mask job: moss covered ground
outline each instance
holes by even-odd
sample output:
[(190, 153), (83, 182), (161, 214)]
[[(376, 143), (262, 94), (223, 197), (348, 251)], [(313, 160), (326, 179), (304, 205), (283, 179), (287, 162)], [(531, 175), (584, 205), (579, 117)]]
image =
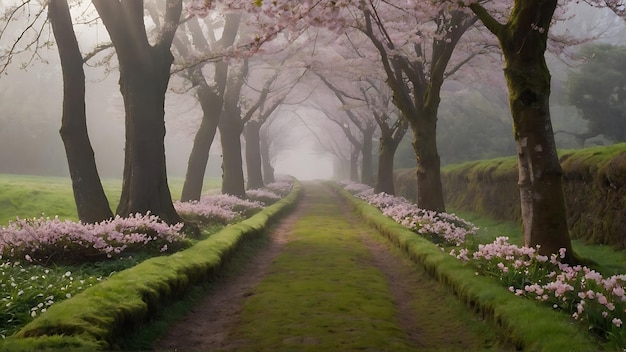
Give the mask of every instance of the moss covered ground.
[[(305, 186), (305, 198), (309, 198), (309, 208), (293, 227), (284, 250), (273, 263), (268, 274), (252, 292), (244, 304), (241, 321), (230, 338), (239, 342), (238, 351), (345, 351), (367, 350), (371, 351), (488, 350), (497, 348), (495, 335), (487, 324), (466, 309), (454, 296), (422, 270), (413, 271), (415, 276), (410, 279), (417, 284), (412, 288), (408, 310), (400, 311), (394, 299), (389, 277), (377, 267), (372, 252), (364, 242), (364, 237), (384, 247), (395, 257), (400, 266), (417, 267), (406, 256), (368, 226), (360, 222), (351, 222), (330, 191), (319, 184)], [(416, 342), (398, 323), (402, 314), (413, 315), (419, 332)]]

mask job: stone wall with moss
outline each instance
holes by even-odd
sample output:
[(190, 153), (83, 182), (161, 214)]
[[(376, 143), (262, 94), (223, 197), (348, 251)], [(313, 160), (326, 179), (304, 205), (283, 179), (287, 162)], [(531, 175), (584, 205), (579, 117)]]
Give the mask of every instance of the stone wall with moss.
[[(572, 237), (587, 240), (594, 243), (611, 245), (620, 248), (626, 248), (626, 142), (607, 147), (597, 147), (559, 153), (563, 170), (564, 188), (568, 211), (568, 221)], [(448, 166), (442, 169), (442, 180), (447, 207), (469, 211), (500, 219), (519, 221), (521, 216), (517, 183), (518, 174), (516, 157), (511, 157), (470, 162)], [(411, 200), (415, 200), (415, 172), (412, 168), (396, 171), (396, 193)]]

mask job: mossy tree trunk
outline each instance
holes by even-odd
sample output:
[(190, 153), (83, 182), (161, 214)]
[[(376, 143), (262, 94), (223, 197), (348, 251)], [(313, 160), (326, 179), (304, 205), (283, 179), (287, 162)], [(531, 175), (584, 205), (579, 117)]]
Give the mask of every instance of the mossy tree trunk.
[(165, 19), (160, 36), (152, 46), (149, 42), (144, 24), (144, 10), (143, 1), (128, 1), (92, 0), (111, 38), (118, 57), (120, 74), (120, 90), (124, 99), (126, 135), (124, 172), (121, 199), (116, 211), (119, 215), (126, 216), (130, 214), (151, 212), (170, 224), (182, 221), (174, 209), (167, 180), (164, 143), (165, 131), (164, 111), (165, 97), (170, 75), (170, 69), (173, 59), (170, 48), (182, 11), (182, 0), (168, 0), (165, 6)]
[(86, 120), (85, 91), (85, 76), (83, 66), (83, 58), (79, 48), (73, 27), (71, 16), (67, 0), (50, 0), (49, 5), (48, 16), (52, 26), (59, 53), (63, 75), (63, 100), (62, 125), (60, 132), (65, 148), (79, 220), (85, 223), (99, 222), (114, 217), (102, 186), (88, 134)]
[(491, 32), (497, 36), (505, 57), (505, 65), (504, 72), (507, 82), (518, 157), (519, 179), (524, 245), (532, 247), (540, 245), (540, 253), (548, 255), (558, 252), (560, 248), (565, 248), (567, 253), (566, 261), (576, 260), (570, 242), (562, 183), (562, 171), (557, 154), (551, 122), (549, 104), (551, 75), (544, 59), (549, 28), (558, 0), (515, 0), (508, 23), (501, 24), (488, 14), (484, 8), (476, 4), (470, 6)]
[(434, 112), (427, 113), (423, 111), (419, 114), (413, 117), (411, 125), (414, 138), (412, 143), (417, 164), (416, 171), (417, 178), (416, 199), (416, 204), (421, 208), (441, 212), (445, 212), (445, 206), (442, 187), (440, 169), (440, 158), (437, 147), (436, 140), (437, 113), (435, 108)]

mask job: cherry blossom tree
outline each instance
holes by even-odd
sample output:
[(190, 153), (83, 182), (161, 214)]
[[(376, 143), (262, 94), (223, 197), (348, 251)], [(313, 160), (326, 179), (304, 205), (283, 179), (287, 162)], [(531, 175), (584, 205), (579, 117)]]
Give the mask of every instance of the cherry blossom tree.
[(374, 190), (377, 194), (383, 192), (390, 195), (395, 195), (394, 179), (393, 175), (394, 167), (394, 159), (397, 148), (407, 132), (409, 126), (408, 121), (399, 114), (396, 107), (393, 104), (393, 98), (389, 88), (384, 82), (368, 81), (370, 87), (362, 90), (362, 93), (371, 112), (380, 130), (378, 164)]
[[(219, 58), (214, 62), (204, 62), (193, 66), (186, 63), (193, 61), (194, 56), (201, 55), (217, 55), (226, 48), (232, 46), (235, 42), (241, 19), (241, 13), (230, 13), (220, 16), (221, 28), (214, 28), (214, 24), (206, 20), (202, 28), (198, 19), (194, 18), (184, 24), (186, 31), (179, 31), (179, 35), (174, 39), (174, 46), (179, 55), (180, 74), (195, 87), (195, 93), (203, 113), (200, 125), (196, 133), (189, 158), (187, 171), (181, 197), (181, 201), (199, 200), (201, 195), (205, 172), (208, 161), (211, 146), (215, 137), (222, 110), (224, 92), (228, 75), (229, 64), (223, 58)], [(213, 65), (213, 76), (208, 78), (203, 69), (209, 64)], [(215, 38), (215, 29), (221, 29), (222, 34), (219, 40)]]
[[(345, 90), (330, 82), (328, 78), (323, 75), (316, 73), (325, 86), (331, 91), (340, 103), (340, 108), (348, 119), (348, 122), (339, 120), (327, 112), (326, 113), (332, 121), (338, 124), (342, 129), (352, 144), (355, 155), (352, 158), (352, 163), (356, 163), (360, 154), (361, 160), (361, 175), (360, 182), (370, 186), (374, 184), (372, 154), (373, 144), (372, 142), (377, 126), (369, 110), (362, 109), (368, 105), (364, 104), (365, 98), (361, 96), (353, 96)], [(361, 109), (350, 105), (355, 102), (361, 105)], [(354, 126), (355, 132), (350, 126)], [(359, 82), (349, 82), (354, 84)], [(357, 92), (362, 94), (362, 91)]]
[(575, 261), (568, 230), (565, 204), (562, 185), (562, 172), (557, 153), (551, 123), (549, 101), (551, 76), (545, 60), (549, 31), (557, 5), (557, 0), (516, 0), (508, 4), (508, 16), (502, 16), (502, 3), (498, 3), (494, 9), (475, 1), (466, 3), (485, 26), (497, 37), (505, 59), (504, 72), (508, 87), (510, 107), (513, 120), (518, 159), (520, 197), (521, 201), (524, 244), (530, 247), (541, 245), (540, 253), (547, 254), (558, 253), (560, 248), (565, 248), (567, 255), (566, 261)]
[[(276, 71), (270, 77), (266, 78), (263, 87), (260, 91), (255, 103), (250, 106), (246, 114), (247, 122), (244, 129), (244, 136), (246, 144), (246, 151), (247, 189), (256, 189), (274, 181), (273, 169), (270, 164), (269, 147), (270, 144), (269, 135), (265, 133), (263, 142), (266, 145), (262, 146), (261, 129), (279, 107), (284, 104), (290, 92), (299, 84), (300, 80), (306, 72), (306, 69), (296, 68), (296, 70), (303, 72), (296, 78), (292, 78), (290, 73), (293, 69), (283, 68), (286, 58), (278, 66), (270, 69)], [(289, 81), (283, 79), (279, 80), (281, 74), (286, 77)], [(265, 165), (262, 164), (265, 157)], [(267, 174), (267, 180), (263, 177)]]
[[(455, 48), (466, 31), (474, 25), (476, 18), (462, 11), (454, 10), (450, 11), (445, 7), (432, 6), (428, 3), (421, 3), (412, 9), (392, 2), (360, 1), (359, 16), (354, 16), (354, 26), (371, 41), (379, 55), (385, 74), (385, 79), (393, 93), (393, 102), (410, 124), (413, 134), (413, 145), (417, 163), (417, 189), (416, 202), (419, 207), (430, 210), (445, 211), (440, 174), (440, 161), (436, 141), (437, 112), (440, 100), (441, 88), (445, 79), (455, 72), (473, 57), (476, 53), (469, 52), (466, 57), (455, 61), (454, 65), (448, 66)], [(474, 45), (481, 50), (482, 45)]]

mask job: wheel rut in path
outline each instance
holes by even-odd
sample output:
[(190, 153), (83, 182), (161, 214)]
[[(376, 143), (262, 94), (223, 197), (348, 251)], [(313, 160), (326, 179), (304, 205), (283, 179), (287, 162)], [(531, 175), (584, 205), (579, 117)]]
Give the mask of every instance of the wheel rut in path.
[[(494, 335), (484, 328), (484, 324), (465, 309), (447, 290), (432, 279), (397, 248), (366, 225), (338, 196), (326, 194), (339, 207), (332, 215), (347, 222), (351, 232), (356, 235), (357, 246), (365, 246), (370, 254), (364, 259), (359, 259), (359, 265), (375, 267), (387, 282), (389, 295), (395, 309), (396, 326), (405, 333), (406, 345), (413, 346), (405, 350), (443, 350), (450, 351), (499, 350)], [(310, 210), (319, 193), (329, 193), (329, 189), (318, 183), (303, 182), (303, 195), (295, 209), (269, 231), (269, 246), (260, 250), (235, 276), (227, 278), (186, 316), (171, 326), (167, 333), (155, 342), (154, 349), (172, 351), (211, 351), (268, 350), (255, 348), (234, 333), (242, 324), (249, 324), (240, 318), (246, 300), (254, 296), (254, 289), (269, 275), (273, 275), (272, 265), (283, 251), (293, 250), (285, 245), (293, 239), (294, 225), (303, 218), (310, 216)], [(277, 346), (271, 350), (314, 350), (319, 339), (312, 335), (304, 339), (289, 337), (282, 340), (289, 345)], [(293, 324), (300, 325), (309, 323), (304, 319)], [(313, 290), (310, 295), (318, 294)], [(264, 329), (260, 326), (253, 329)], [(345, 350), (338, 347), (337, 351)]]

